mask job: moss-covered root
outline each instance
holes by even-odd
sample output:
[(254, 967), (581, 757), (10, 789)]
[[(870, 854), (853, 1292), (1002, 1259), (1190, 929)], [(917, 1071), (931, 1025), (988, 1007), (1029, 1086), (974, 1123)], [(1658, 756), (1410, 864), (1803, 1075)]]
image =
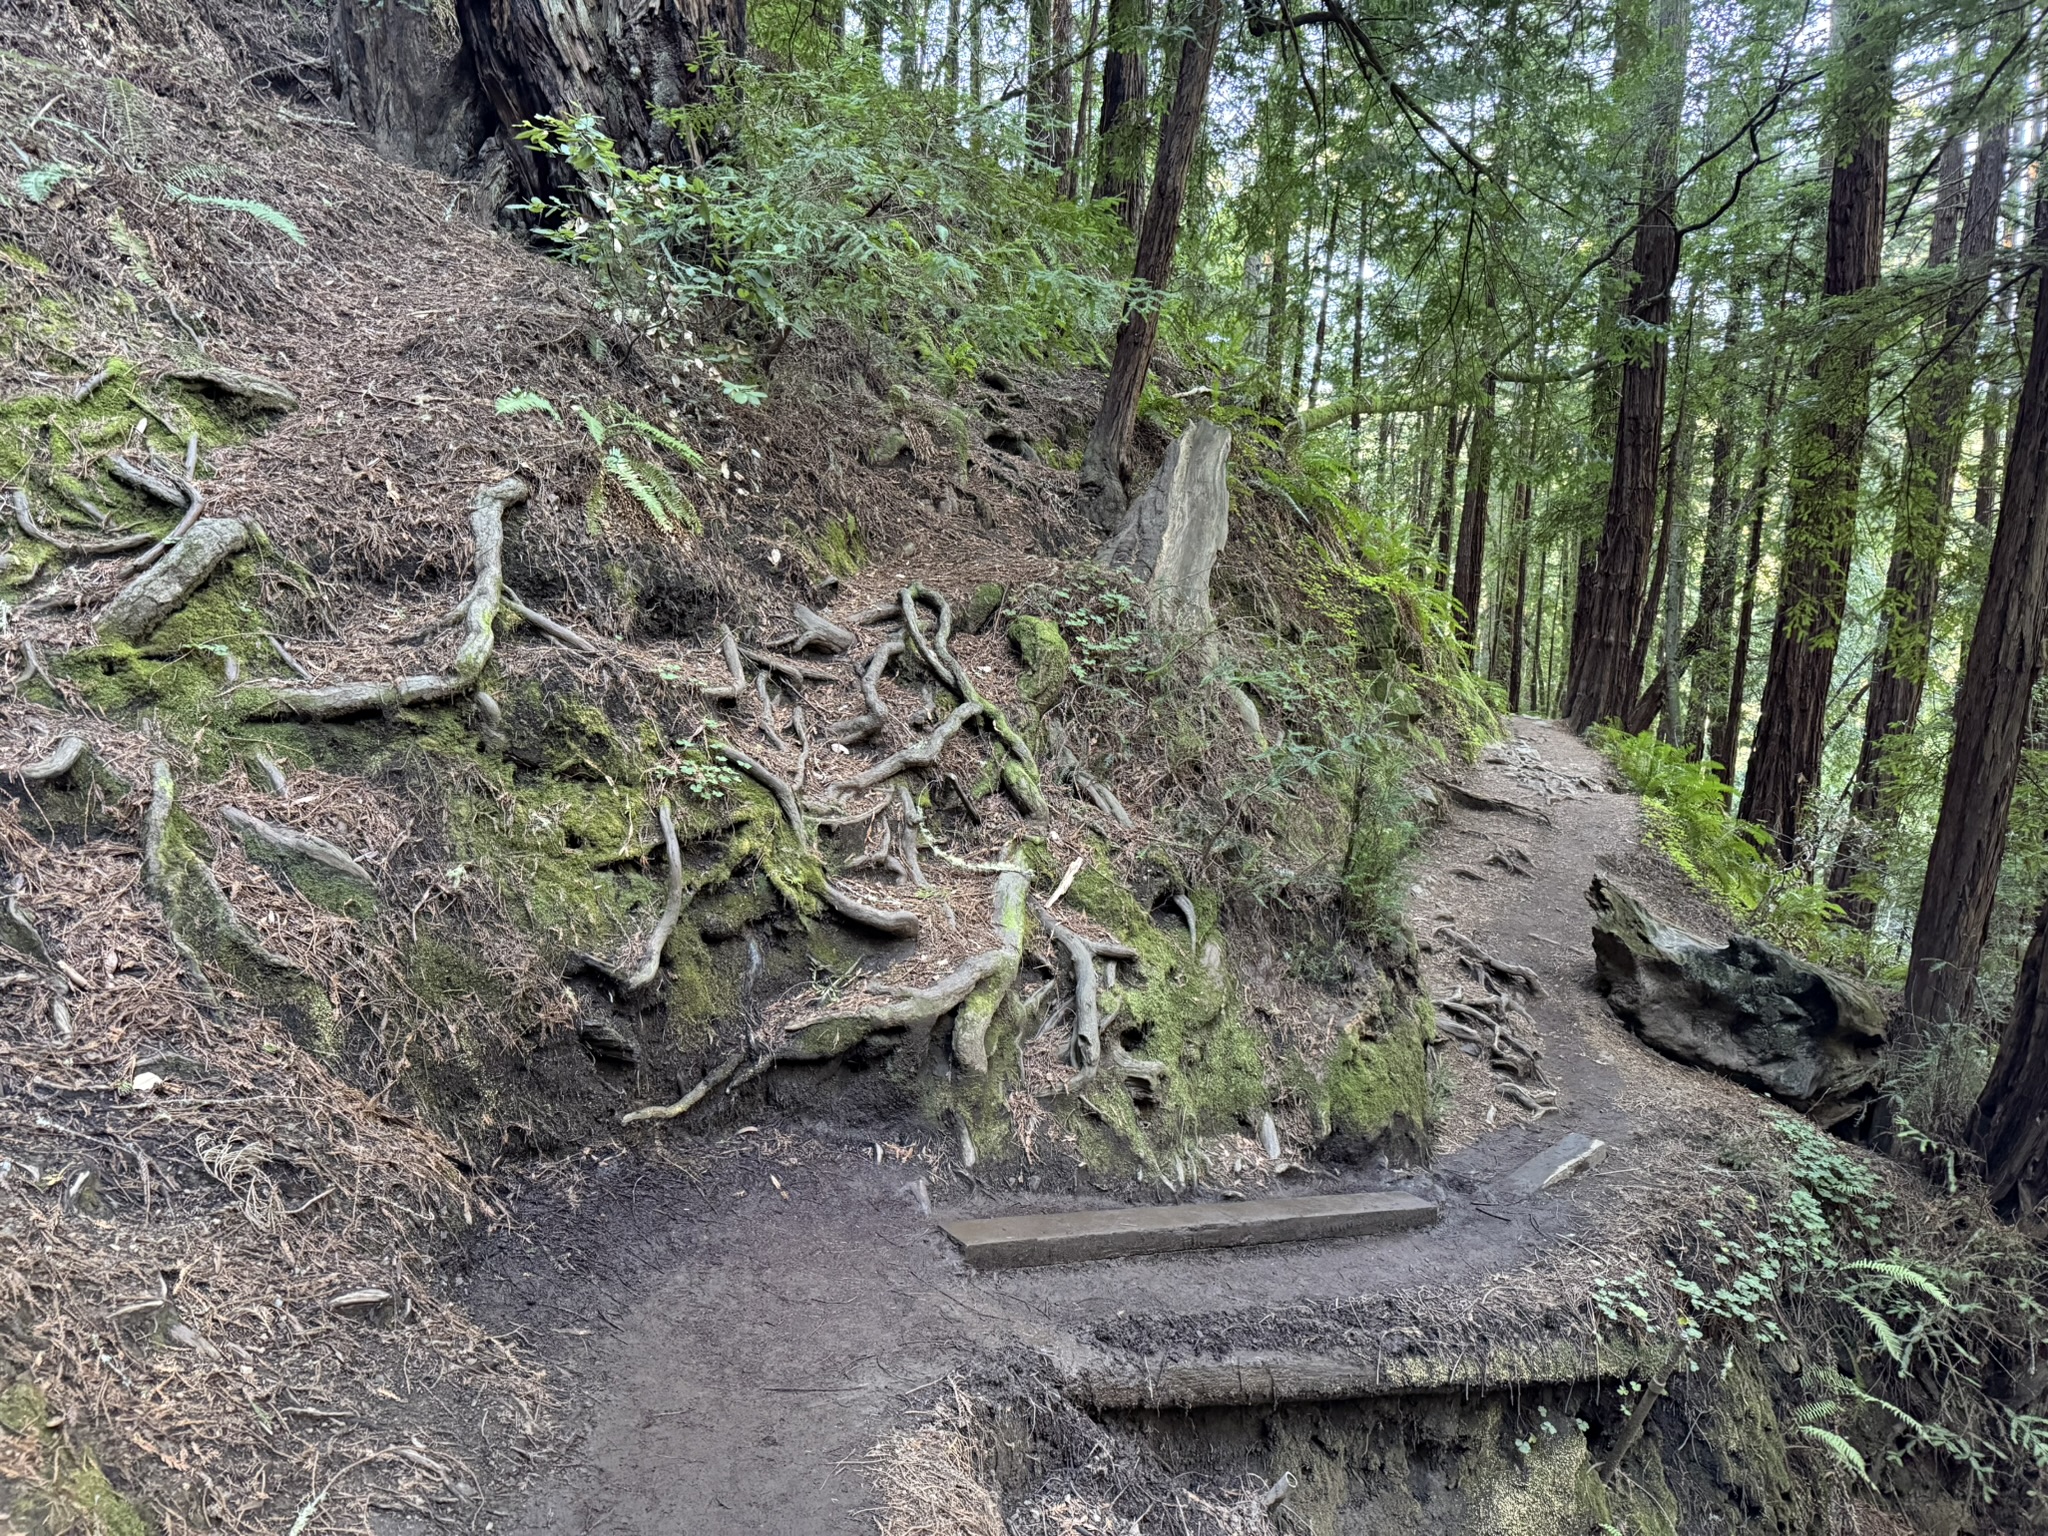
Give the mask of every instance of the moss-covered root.
[(787, 1061), (819, 1061), (837, 1057), (871, 1035), (929, 1024), (964, 1003), (981, 984), (994, 975), (1010, 957), (1000, 948), (973, 956), (926, 988), (907, 990), (895, 1000), (872, 1008), (829, 1011), (791, 1025), (789, 1037), (772, 1058)]
[(996, 1011), (1014, 983), (1020, 963), (1029, 918), (1028, 905), (1029, 875), (1013, 870), (999, 874), (994, 885), (994, 905), (997, 928), (1001, 936), (1001, 962), (960, 1007), (953, 1029), (953, 1047), (956, 1060), (963, 1070), (979, 1075), (988, 1073), (987, 1034)]
[(130, 795), (130, 787), (82, 737), (68, 736), (43, 760), (8, 773), (0, 773), (0, 790), (17, 797), (25, 819), (54, 835), (61, 830), (73, 830), (88, 836), (94, 823), (114, 820), (115, 808)]
[(513, 476), (479, 490), (472, 508), (471, 520), (476, 552), (474, 584), (459, 611), (464, 633), (452, 665), (447, 672), (405, 677), (389, 682), (360, 682), (300, 688), (255, 683), (237, 690), (235, 697), (251, 718), (330, 720), (382, 709), (395, 709), (443, 701), (471, 691), (494, 652), (494, 621), (503, 599), (502, 576), (503, 518), (507, 510), (524, 502), (531, 492), (527, 481)]
[(237, 831), (249, 856), (289, 883), (302, 895), (324, 909), (361, 920), (374, 915), (378, 892), (373, 875), (342, 849), (324, 839), (265, 821), (231, 806), (220, 814)]
[(216, 568), (249, 544), (249, 529), (240, 519), (209, 518), (197, 520), (173, 547), (170, 555), (133, 578), (111, 601), (96, 622), (100, 634), (133, 643), (147, 638), (184, 604), (210, 577)]
[[(964, 701), (981, 705), (985, 722), (1007, 753), (1002, 769), (1002, 785), (1026, 816), (1042, 816), (1048, 812), (1034, 750), (1002, 712), (994, 708), (976, 687), (970, 672), (951, 655), (949, 643), (952, 621), (950, 605), (943, 596), (920, 587), (904, 588), (899, 597), (907, 645), (934, 675), (949, 683)], [(915, 606), (921, 602), (933, 608), (938, 618), (933, 636), (927, 640), (916, 620)]]
[(197, 827), (175, 807), (175, 788), (168, 764), (160, 760), (153, 767), (152, 798), (144, 829), (144, 876), (146, 886), (161, 904), (174, 942), (193, 964), (218, 966), (260, 1003), (275, 1011), (307, 1048), (330, 1058), (338, 1054), (339, 1041), (334, 1009), (326, 993), (312, 978), (268, 951), (234, 912), (209, 869), (191, 844)]

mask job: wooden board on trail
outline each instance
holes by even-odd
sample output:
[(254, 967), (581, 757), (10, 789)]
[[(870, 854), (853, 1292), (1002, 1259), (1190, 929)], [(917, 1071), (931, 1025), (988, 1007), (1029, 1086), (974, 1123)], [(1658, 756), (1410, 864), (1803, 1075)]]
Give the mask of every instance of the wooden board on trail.
[(1169, 1206), (1154, 1206), (942, 1221), (942, 1229), (958, 1244), (969, 1266), (980, 1269), (1004, 1269), (1170, 1253), (1389, 1234), (1434, 1224), (1439, 1214), (1434, 1203), (1403, 1193), (1362, 1193)]

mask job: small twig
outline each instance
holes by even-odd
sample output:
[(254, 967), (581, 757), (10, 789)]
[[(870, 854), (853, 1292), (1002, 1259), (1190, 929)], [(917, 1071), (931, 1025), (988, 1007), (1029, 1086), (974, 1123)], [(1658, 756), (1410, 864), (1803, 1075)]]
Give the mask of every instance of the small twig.
[(502, 594), (503, 605), (533, 627), (568, 647), (586, 654), (602, 654), (598, 646), (569, 627), (526, 605), (507, 588)]
[(82, 404), (112, 377), (115, 370), (110, 362), (91, 375), (74, 389), (71, 397), (74, 404)]
[(303, 680), (309, 683), (313, 681), (311, 674), (280, 641), (275, 634), (266, 632), (265, 637), (278, 658), (294, 673)]
[(736, 1073), (745, 1059), (744, 1053), (736, 1052), (725, 1059), (677, 1101), (668, 1105), (643, 1108), (621, 1116), (619, 1123), (623, 1125), (650, 1121), (675, 1119), (687, 1112)]

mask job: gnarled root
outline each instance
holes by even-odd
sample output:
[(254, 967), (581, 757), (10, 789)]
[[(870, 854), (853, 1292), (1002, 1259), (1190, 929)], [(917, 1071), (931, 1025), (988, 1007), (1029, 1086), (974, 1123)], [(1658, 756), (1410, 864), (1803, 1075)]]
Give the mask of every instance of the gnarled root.
[(14, 523), (28, 539), (49, 545), (68, 557), (82, 559), (96, 559), (133, 551), (155, 543), (155, 536), (145, 533), (103, 540), (75, 540), (43, 529), (34, 519), (25, 492), (17, 489), (8, 494)]
[(838, 882), (828, 880), (824, 887), (824, 900), (839, 914), (866, 927), (897, 937), (916, 938), (921, 932), (921, 920), (916, 912), (906, 909), (886, 908), (864, 901)]
[(335, 719), (378, 709), (392, 709), (443, 701), (472, 690), (494, 651), (493, 623), (502, 597), (503, 518), (506, 510), (523, 502), (531, 492), (527, 482), (514, 476), (480, 490), (472, 507), (471, 522), (476, 548), (476, 569), (472, 588), (462, 607), (464, 635), (448, 672), (408, 677), (385, 683), (345, 683), (321, 687), (281, 688), (263, 684), (244, 685), (233, 697), (245, 704), (251, 718)]
[(744, 1053), (736, 1052), (726, 1058), (678, 1100), (668, 1105), (648, 1107), (621, 1115), (620, 1125), (675, 1119), (686, 1113), (718, 1087), (733, 1077), (745, 1060)]
[(1075, 1064), (1084, 1069), (1093, 1068), (1101, 1056), (1101, 1020), (1098, 977), (1094, 966), (1097, 959), (1138, 959), (1136, 952), (1124, 945), (1092, 940), (1058, 922), (1046, 905), (1033, 903), (1033, 913), (1049, 935), (1066, 951), (1073, 972), (1075, 1021), (1072, 1052)]
[(526, 605), (507, 588), (501, 591), (503, 606), (537, 630), (571, 649), (590, 655), (602, 654), (597, 645), (573, 629)]
[(851, 651), (857, 643), (856, 636), (849, 630), (802, 604), (792, 606), (792, 618), (797, 626), (796, 630), (769, 642), (775, 649), (796, 652), (812, 649), (835, 655)]
[(879, 693), (879, 680), (890, 662), (904, 653), (906, 644), (900, 635), (884, 642), (867, 662), (861, 676), (861, 686), (867, 709), (863, 715), (827, 727), (823, 733), (826, 740), (845, 743), (863, 740), (881, 730), (890, 718), (890, 713)]
[(973, 956), (926, 988), (907, 989), (894, 1000), (871, 1008), (832, 1011), (811, 1016), (789, 1026), (789, 1037), (775, 1053), (776, 1059), (790, 1061), (828, 1059), (839, 1055), (873, 1033), (931, 1023), (963, 1003), (977, 987), (1001, 968), (1009, 953), (1001, 948)]
[(1433, 936), (1452, 946), (1470, 965), (1503, 981), (1521, 985), (1533, 996), (1545, 995), (1540, 980), (1530, 968), (1494, 958), (1474, 940), (1450, 925), (1440, 925)]
[(221, 811), (222, 818), (246, 837), (286, 857), (308, 860), (373, 893), (376, 888), (375, 878), (362, 865), (338, 846), (316, 836), (273, 824), (234, 807), (226, 807)]
[(995, 920), (1002, 939), (1002, 962), (980, 983), (960, 1008), (953, 1027), (953, 1052), (960, 1067), (969, 1073), (984, 1074), (988, 1071), (987, 1033), (995, 1014), (1016, 980), (1029, 919), (1028, 902), (1029, 875), (1022, 871), (1005, 871), (996, 878), (994, 889)]
[(807, 854), (814, 853), (815, 849), (810, 830), (793, 787), (778, 775), (743, 752), (725, 743), (714, 743), (714, 750), (729, 763), (766, 788), (777, 801), (801, 848)]
[(985, 706), (977, 700), (962, 704), (926, 738), (880, 761), (854, 777), (834, 784), (830, 793), (837, 795), (873, 788), (907, 769), (928, 766), (937, 761), (952, 736), (971, 719), (983, 713)]
[[(943, 596), (922, 587), (909, 587), (900, 592), (899, 603), (906, 641), (910, 649), (932, 674), (951, 687), (959, 698), (981, 706), (989, 728), (1007, 752), (1002, 768), (1003, 786), (1026, 816), (1044, 815), (1046, 808), (1035, 752), (1001, 712), (990, 707), (975, 685), (970, 673), (950, 654), (949, 643), (952, 621), (950, 605)], [(934, 634), (927, 640), (917, 622), (916, 609), (918, 602), (934, 609), (937, 619)]]
[(102, 633), (131, 642), (143, 640), (178, 610), (223, 562), (248, 545), (248, 526), (238, 519), (204, 519), (193, 524), (166, 559), (137, 575), (110, 601), (96, 623)]
[(669, 803), (665, 798), (659, 805), (658, 813), (668, 874), (666, 902), (641, 958), (630, 970), (616, 968), (589, 955), (577, 955), (580, 962), (610, 979), (622, 994), (634, 994), (650, 986), (658, 974), (665, 948), (677, 925), (685, 902), (685, 882), (680, 850)]

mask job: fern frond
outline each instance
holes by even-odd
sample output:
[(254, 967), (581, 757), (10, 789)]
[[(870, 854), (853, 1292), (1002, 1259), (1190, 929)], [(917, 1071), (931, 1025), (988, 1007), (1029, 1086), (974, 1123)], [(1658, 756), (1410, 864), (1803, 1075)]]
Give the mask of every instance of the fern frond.
[(1843, 1467), (1868, 1486), (1870, 1482), (1864, 1457), (1852, 1444), (1839, 1434), (1818, 1426), (1803, 1424), (1797, 1427), (1799, 1433), (1828, 1452)]
[(16, 177), (16, 186), (31, 203), (41, 204), (54, 194), (64, 182), (83, 175), (79, 168), (64, 162), (54, 162), (30, 168)]
[(1954, 1303), (1945, 1291), (1932, 1280), (1917, 1270), (1895, 1261), (1881, 1260), (1856, 1260), (1843, 1265), (1845, 1269), (1872, 1274), (1919, 1291), (1945, 1309), (1953, 1309)]
[(643, 476), (643, 466), (637, 465), (614, 446), (606, 452), (604, 463), (606, 471), (621, 484), (638, 500), (658, 526), (665, 532), (673, 531), (668, 511), (659, 496)]
[(706, 461), (698, 450), (685, 440), (648, 421), (638, 417), (631, 417), (621, 424), (649, 441), (674, 453), (693, 469), (703, 469)]
[(571, 409), (583, 424), (595, 444), (602, 448), (606, 443), (608, 432), (603, 422), (587, 408), (579, 403), (572, 403)]
[(1906, 1362), (1907, 1346), (1898, 1334), (1884, 1318), (1873, 1309), (1863, 1303), (1852, 1298), (1846, 1298), (1848, 1305), (1868, 1323), (1882, 1348), (1894, 1364), (1903, 1368)]
[(238, 212), (254, 218), (285, 235), (296, 244), (303, 246), (307, 243), (303, 234), (289, 217), (270, 205), (251, 199), (193, 193), (171, 184), (165, 190), (174, 200), (194, 205)]
[(1795, 1422), (1801, 1426), (1822, 1424), (1838, 1415), (1840, 1411), (1840, 1403), (1830, 1399), (1807, 1404), (1796, 1409), (1794, 1415)]
[(560, 424), (563, 418), (551, 401), (537, 392), (530, 390), (516, 390), (499, 397), (493, 404), (498, 414), (519, 414), (543, 411)]

